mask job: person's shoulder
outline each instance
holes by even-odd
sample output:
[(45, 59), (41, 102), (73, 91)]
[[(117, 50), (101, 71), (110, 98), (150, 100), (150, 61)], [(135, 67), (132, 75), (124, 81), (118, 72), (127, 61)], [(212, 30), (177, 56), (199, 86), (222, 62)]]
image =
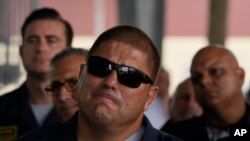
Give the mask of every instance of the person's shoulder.
[(33, 130), (27, 133), (26, 133), (17, 139), (17, 141), (45, 141), (45, 140), (47, 141), (54, 140), (54, 134), (59, 127), (60, 129), (60, 125), (59, 123), (57, 124), (53, 124), (46, 126), (36, 129)]
[(173, 135), (166, 133), (163, 132), (159, 130), (154, 128), (151, 124), (150, 122), (146, 117), (145, 115), (143, 122), (143, 124), (142, 124), (145, 128), (144, 136), (143, 137), (143, 141), (153, 141), (151, 140), (156, 141), (183, 141), (177, 137), (176, 137)]
[(22, 86), (12, 91), (7, 93), (0, 96), (0, 112), (7, 111), (9, 113), (8, 111), (12, 111), (10, 110), (16, 111), (17, 108), (21, 108), (19, 107), (25, 97), (25, 94), (23, 94), (25, 88), (23, 87), (25, 86)]
[(74, 116), (74, 117), (67, 121), (68, 122), (62, 123), (60, 122), (48, 125), (31, 131), (18, 138), (18, 140), (16, 141), (53, 141), (57, 140), (61, 141), (76, 140), (75, 133), (76, 127), (76, 123), (77, 119), (75, 118), (78, 116)]
[(200, 117), (198, 118), (193, 118), (188, 120), (177, 122), (170, 123), (162, 128), (161, 131), (168, 133), (185, 140), (191, 140), (189, 141), (196, 140), (207, 140), (208, 136), (207, 137), (206, 126), (206, 122), (202, 119), (204, 118)]
[(187, 126), (189, 131), (190, 127), (202, 126), (200, 125), (203, 124), (203, 118), (201, 117), (195, 117), (190, 119), (186, 120), (177, 122), (168, 121), (161, 129), (161, 131), (167, 131), (172, 130), (177, 128), (178, 129), (186, 129)]
[(171, 134), (167, 133), (157, 130), (157, 141), (183, 141), (183, 140)]
[(24, 88), (25, 89), (24, 83), (23, 85), (18, 88), (11, 91), (7, 93), (1, 95), (0, 97), (0, 101), (5, 101), (14, 100), (18, 100), (17, 97), (21, 96), (20, 92), (21, 94)]

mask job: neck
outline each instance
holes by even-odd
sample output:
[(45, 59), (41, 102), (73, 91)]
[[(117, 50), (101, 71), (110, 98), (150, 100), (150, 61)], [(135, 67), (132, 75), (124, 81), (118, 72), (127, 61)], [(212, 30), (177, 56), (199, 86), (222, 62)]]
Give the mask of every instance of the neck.
[(116, 124), (114, 123), (110, 124), (110, 123), (106, 125), (102, 124), (103, 125), (98, 125), (88, 120), (79, 112), (78, 120), (77, 135), (79, 141), (85, 141), (83, 140), (94, 141), (110, 141), (125, 140), (131, 136), (138, 131), (141, 126), (143, 116), (137, 119), (137, 121), (131, 124), (131, 123)]
[(52, 98), (50, 94), (46, 91), (45, 92), (45, 88), (49, 83), (49, 79), (39, 79), (32, 77), (28, 75), (27, 78), (26, 83), (25, 83), (29, 93), (28, 92), (29, 99), (32, 104), (48, 104), (52, 103)]
[(243, 97), (236, 99), (234, 99), (233, 103), (232, 101), (228, 103), (222, 104), (219, 105), (214, 108), (207, 109), (204, 110), (206, 115), (208, 119), (208, 122), (214, 126), (219, 127), (224, 127), (233, 124), (237, 124), (243, 117), (246, 111), (246, 109), (245, 102)]

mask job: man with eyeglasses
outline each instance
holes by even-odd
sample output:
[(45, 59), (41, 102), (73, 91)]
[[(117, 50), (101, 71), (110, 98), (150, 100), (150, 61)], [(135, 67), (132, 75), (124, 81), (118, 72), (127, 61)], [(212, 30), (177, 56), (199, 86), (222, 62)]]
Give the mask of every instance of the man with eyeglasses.
[(51, 62), (51, 83), (46, 89), (46, 90), (51, 92), (55, 108), (57, 113), (62, 120), (64, 122), (71, 118), (74, 114), (79, 108), (77, 100), (77, 84), (79, 76), (80, 71), (80, 67), (82, 63), (86, 63), (85, 59), (87, 55), (88, 51), (84, 49), (78, 48), (69, 48), (61, 52), (54, 57)]
[[(78, 89), (79, 111), (68, 121), (64, 124), (40, 130), (23, 137), (20, 141), (29, 141), (33, 140), (40, 141), (44, 140), (77, 141), (178, 141), (181, 140), (169, 134), (161, 132), (153, 127), (150, 122), (144, 114), (150, 104), (157, 94), (159, 89), (155, 84), (160, 66), (160, 57), (155, 46), (147, 35), (139, 29), (131, 26), (122, 25), (120, 26), (114, 27), (102, 33), (97, 39), (89, 51), (87, 58), (87, 63), (82, 66), (80, 78), (78, 84)], [(45, 130), (48, 129), (46, 133), (41, 133), (41, 130)]]

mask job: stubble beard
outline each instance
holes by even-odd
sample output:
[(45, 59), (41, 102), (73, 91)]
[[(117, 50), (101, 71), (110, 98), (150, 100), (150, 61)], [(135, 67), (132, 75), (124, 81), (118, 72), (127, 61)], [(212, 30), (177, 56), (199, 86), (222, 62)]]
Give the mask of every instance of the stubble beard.
[(96, 112), (92, 114), (94, 114), (94, 119), (97, 125), (101, 125), (110, 124), (112, 121), (112, 117), (110, 116), (112, 116), (108, 108), (107, 107), (103, 107), (103, 106), (101, 107), (97, 107), (94, 112)]
[(110, 125), (111, 122), (113, 122), (111, 113), (110, 112), (108, 108), (103, 106), (98, 105), (101, 107), (95, 107), (95, 109), (90, 113), (92, 113), (90, 117), (89, 116), (89, 120), (93, 122), (97, 125), (102, 125), (100, 126), (106, 125)]

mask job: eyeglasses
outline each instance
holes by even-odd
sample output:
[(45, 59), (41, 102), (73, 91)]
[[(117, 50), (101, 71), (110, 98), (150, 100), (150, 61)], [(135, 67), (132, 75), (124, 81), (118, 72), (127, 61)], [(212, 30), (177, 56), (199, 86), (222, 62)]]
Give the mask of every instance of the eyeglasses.
[(63, 82), (57, 81), (52, 81), (51, 85), (50, 86), (45, 88), (46, 91), (50, 91), (54, 93), (58, 93), (58, 92), (62, 86), (64, 86), (68, 92), (73, 92), (77, 90), (77, 86), (78, 80), (76, 79), (68, 79)]
[(137, 88), (139, 87), (141, 83), (149, 84), (153, 84), (153, 82), (150, 78), (150, 77), (146, 75), (146, 74), (132, 67), (130, 67), (125, 65), (117, 64), (106, 59), (102, 57), (96, 56), (89, 56), (87, 64), (87, 71), (91, 74), (100, 77), (105, 77), (108, 75), (114, 70), (117, 72), (118, 81), (122, 84), (129, 87), (133, 88)]

